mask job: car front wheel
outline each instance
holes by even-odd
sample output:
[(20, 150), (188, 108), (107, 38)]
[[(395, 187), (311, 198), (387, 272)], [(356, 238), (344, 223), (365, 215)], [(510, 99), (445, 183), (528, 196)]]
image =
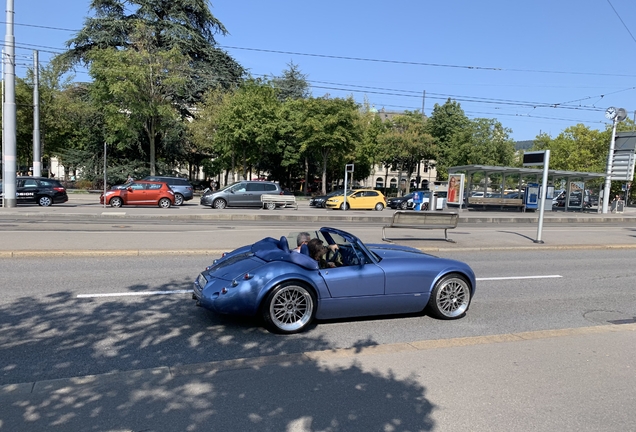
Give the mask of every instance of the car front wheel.
[(175, 195), (175, 206), (180, 206), (183, 204), (184, 200), (183, 194), (177, 193)]
[(267, 328), (271, 331), (276, 333), (289, 334), (301, 332), (313, 321), (316, 312), (315, 310), (316, 300), (313, 291), (295, 282), (288, 282), (280, 285), (271, 291), (264, 303), (262, 310), (263, 318)]
[(171, 203), (170, 199), (166, 198), (161, 198), (158, 203), (158, 206), (161, 208), (170, 208), (172, 204)]
[(110, 200), (110, 205), (113, 207), (118, 208), (122, 206), (123, 205), (123, 201), (122, 199), (118, 197), (115, 197)]
[(227, 203), (225, 200), (221, 199), (217, 199), (213, 201), (212, 206), (213, 208), (218, 209), (225, 209), (227, 205)]
[(443, 319), (455, 319), (464, 316), (470, 304), (471, 298), (471, 294), (469, 286), (464, 277), (458, 274), (448, 274), (439, 280), (436, 284), (431, 294), (428, 305), (433, 315), (438, 318)]
[(51, 197), (47, 196), (40, 196), (38, 199), (38, 205), (46, 207), (52, 205), (52, 201)]
[(400, 209), (402, 210), (406, 210), (408, 205), (406, 201), (405, 201), (400, 204)]
[(346, 206), (345, 203), (342, 203), (340, 206), (340, 210), (349, 210), (350, 206), (347, 202)]

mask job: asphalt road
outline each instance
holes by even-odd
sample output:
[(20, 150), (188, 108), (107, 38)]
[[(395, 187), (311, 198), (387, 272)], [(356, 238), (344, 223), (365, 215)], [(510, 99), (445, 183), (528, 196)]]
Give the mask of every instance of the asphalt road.
[[(636, 318), (636, 273), (630, 265), (636, 257), (636, 251), (581, 251), (576, 255), (554, 251), (546, 253), (527, 252), (514, 254), (497, 252), (452, 255), (471, 264), (479, 278), (477, 294), (466, 318), (455, 321), (441, 321), (422, 315), (331, 321), (316, 324), (306, 333), (284, 337), (270, 334), (254, 319), (220, 317), (194, 305), (189, 293), (161, 295), (125, 295), (135, 293), (189, 290), (193, 279), (209, 262), (210, 258), (193, 256), (116, 258), (60, 258), (0, 260), (2, 279), (0, 355), (5, 365), (0, 372), (0, 384), (45, 380), (104, 373), (252, 357), (418, 341), (480, 336), (608, 324), (612, 322), (633, 322)], [(114, 297), (89, 297), (110, 294)]]
[[(538, 247), (531, 240), (537, 228), (523, 224), (470, 225), (448, 233), (459, 241), (454, 245), (407, 234), (397, 242), (423, 248), (437, 248), (436, 254), (469, 262), (479, 278), (476, 296), (466, 317), (455, 321), (439, 321), (422, 314), (319, 322), (303, 334), (288, 336), (270, 335), (257, 320), (221, 317), (196, 307), (187, 292), (157, 295), (128, 295), (188, 290), (193, 279), (217, 253), (268, 235), (276, 236), (300, 229), (288, 221), (170, 221), (145, 218), (87, 220), (80, 215), (34, 219), (0, 215), (0, 250), (43, 251), (34, 255), (13, 255), (0, 261), (0, 431), (194, 431), (220, 430), (293, 431), (450, 430), (495, 431), (636, 431), (636, 373), (636, 275), (633, 225), (623, 222), (599, 224), (562, 223), (546, 226), (546, 244)], [(380, 242), (380, 230), (377, 222), (338, 221), (339, 226), (355, 233), (368, 242)], [(164, 251), (147, 256), (116, 255), (100, 256), (97, 251), (123, 249)], [(75, 257), (62, 257), (54, 253), (69, 247), (87, 252)], [(612, 243), (622, 248), (607, 249)]]

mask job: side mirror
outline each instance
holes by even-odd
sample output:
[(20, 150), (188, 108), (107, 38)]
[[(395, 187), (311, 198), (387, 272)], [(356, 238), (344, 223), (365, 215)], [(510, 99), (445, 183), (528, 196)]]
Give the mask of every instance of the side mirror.
[(129, 192), (133, 192), (133, 191), (132, 187), (128, 187), (127, 190)]

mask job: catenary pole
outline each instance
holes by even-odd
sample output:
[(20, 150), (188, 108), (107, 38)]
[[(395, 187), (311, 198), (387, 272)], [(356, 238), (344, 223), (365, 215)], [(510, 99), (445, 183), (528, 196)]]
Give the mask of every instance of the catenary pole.
[(615, 117), (613, 120), (613, 126), (609, 152), (608, 157), (607, 164), (605, 181), (603, 193), (602, 209), (602, 213), (605, 214), (608, 212), (608, 206), (609, 202), (611, 185), (611, 181), (612, 161), (614, 152), (616, 131), (617, 127), (618, 119)]
[(4, 206), (9, 208), (16, 207), (16, 115), (15, 92), (15, 49), (14, 26), (14, 0), (6, 0), (6, 21), (5, 44), (6, 54), (3, 58), (4, 70), (3, 77), (5, 84), (5, 94), (3, 124), (4, 128), (5, 148), (3, 165), (5, 174), (3, 181)]
[(38, 51), (34, 50), (33, 54), (34, 78), (33, 101), (34, 106), (33, 123), (33, 175), (37, 177), (41, 177), (41, 153), (40, 130), (39, 99), (39, 66)]

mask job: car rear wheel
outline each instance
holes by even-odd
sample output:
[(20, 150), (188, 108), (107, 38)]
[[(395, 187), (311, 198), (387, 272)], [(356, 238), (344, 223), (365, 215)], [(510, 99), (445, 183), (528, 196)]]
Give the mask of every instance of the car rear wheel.
[(347, 202), (346, 206), (345, 203), (342, 203), (340, 206), (340, 210), (349, 210), (350, 206)]
[(458, 274), (448, 274), (439, 280), (436, 284), (433, 290), (428, 304), (429, 308), (434, 316), (441, 319), (455, 319), (464, 316), (470, 304), (471, 296), (469, 285), (465, 278)]
[(170, 208), (172, 204), (170, 199), (168, 198), (161, 198), (158, 203), (158, 206), (162, 208)]
[(184, 200), (184, 199), (183, 195), (179, 193), (175, 193), (175, 201), (174, 205), (176, 206), (180, 206), (183, 204)]
[(216, 209), (225, 209), (227, 205), (227, 202), (223, 199), (217, 198), (219, 199), (214, 200), (212, 204), (212, 207)]
[(46, 207), (52, 205), (52, 201), (51, 197), (47, 196), (42, 196), (38, 197), (38, 205)]
[(382, 203), (378, 203), (376, 204), (374, 209), (377, 211), (382, 211), (384, 209), (384, 205)]
[(117, 197), (113, 197), (110, 201), (110, 205), (113, 207), (118, 208), (122, 206), (123, 205), (123, 201), (121, 198)]
[(276, 333), (289, 334), (301, 332), (313, 321), (316, 312), (315, 310), (316, 300), (313, 291), (295, 282), (288, 282), (280, 285), (271, 291), (264, 302), (262, 310), (263, 318), (267, 328), (271, 331)]
[(276, 208), (276, 204), (271, 202), (265, 204), (266, 209), (271, 210), (275, 210)]

